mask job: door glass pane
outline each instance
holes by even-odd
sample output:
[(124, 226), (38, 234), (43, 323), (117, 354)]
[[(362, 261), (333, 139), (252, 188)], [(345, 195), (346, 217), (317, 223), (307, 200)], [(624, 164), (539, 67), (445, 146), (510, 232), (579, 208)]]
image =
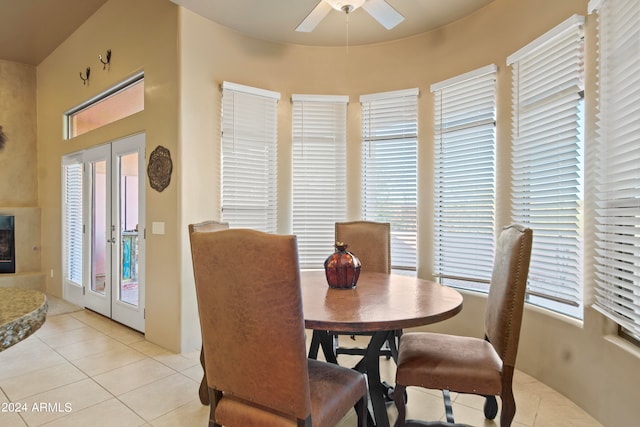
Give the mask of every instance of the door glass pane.
[(138, 288), (139, 284), (138, 279), (138, 208), (138, 152), (119, 157), (119, 181), (120, 185), (119, 204), (119, 216), (121, 249), (120, 254), (119, 300), (126, 303), (137, 306), (139, 301)]
[(94, 214), (92, 220), (92, 249), (91, 290), (103, 295), (105, 294), (106, 272), (107, 264), (106, 260), (107, 254), (107, 239), (111, 239), (110, 232), (108, 238), (107, 210), (106, 161), (100, 161), (92, 163), (92, 201)]

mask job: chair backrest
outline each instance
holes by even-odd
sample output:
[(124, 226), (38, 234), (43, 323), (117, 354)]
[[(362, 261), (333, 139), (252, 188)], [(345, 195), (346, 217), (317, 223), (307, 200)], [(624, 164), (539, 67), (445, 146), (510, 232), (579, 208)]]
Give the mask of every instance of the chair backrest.
[(191, 245), (198, 306), (203, 339), (206, 377), (209, 388), (222, 392), (228, 396), (299, 419), (306, 419), (311, 412), (309, 383), (296, 237), (270, 234), (248, 229), (232, 229), (213, 232), (196, 232), (191, 234)]
[(199, 223), (193, 224), (189, 224), (188, 229), (190, 235), (195, 232), (206, 232), (219, 231), (229, 229), (229, 225), (228, 222), (222, 222), (211, 220), (207, 220), (209, 221), (204, 221)]
[(504, 365), (515, 366), (521, 326), (531, 251), (532, 239), (532, 230), (519, 225), (511, 225), (504, 228), (500, 233), (497, 244), (485, 318), (485, 334), (502, 360)]
[(335, 238), (336, 242), (342, 242), (348, 245), (347, 250), (355, 255), (361, 261), (361, 271), (366, 272), (370, 272), (391, 273), (390, 223), (385, 223), (369, 221), (353, 221), (351, 222), (335, 222)]

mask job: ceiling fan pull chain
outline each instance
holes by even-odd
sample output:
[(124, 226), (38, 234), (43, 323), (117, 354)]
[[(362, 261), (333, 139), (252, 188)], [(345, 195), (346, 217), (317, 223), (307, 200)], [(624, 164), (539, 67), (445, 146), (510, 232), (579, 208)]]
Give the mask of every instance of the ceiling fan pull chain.
[(346, 13), (346, 52), (348, 56), (349, 50), (349, 13)]

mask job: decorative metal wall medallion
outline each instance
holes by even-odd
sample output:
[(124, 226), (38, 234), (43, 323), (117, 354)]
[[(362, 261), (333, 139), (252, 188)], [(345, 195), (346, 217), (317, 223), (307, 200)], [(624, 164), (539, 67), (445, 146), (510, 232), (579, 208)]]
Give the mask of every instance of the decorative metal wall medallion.
[(173, 167), (170, 152), (166, 147), (158, 146), (153, 151), (150, 156), (147, 171), (151, 187), (161, 193), (169, 184), (171, 179), (172, 167)]

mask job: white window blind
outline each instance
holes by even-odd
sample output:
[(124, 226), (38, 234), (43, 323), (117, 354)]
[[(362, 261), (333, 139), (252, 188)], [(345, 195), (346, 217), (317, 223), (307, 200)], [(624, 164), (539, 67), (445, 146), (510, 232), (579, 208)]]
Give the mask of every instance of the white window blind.
[(486, 291), (490, 280), (493, 266), (494, 244), (495, 177), (496, 65), (490, 65), (433, 85), (431, 89), (434, 95), (435, 202), (434, 229), (434, 273), (445, 284)]
[(277, 225), (277, 105), (279, 94), (265, 90), (224, 82), (222, 101), (222, 220), (228, 222), (232, 228), (250, 228), (275, 234)]
[(362, 204), (363, 218), (370, 221), (387, 222), (391, 223), (391, 246), (392, 268), (416, 269), (416, 250), (417, 162), (417, 103), (418, 89), (409, 89), (361, 96), (362, 112), (362, 145), (363, 149)]
[(63, 185), (63, 218), (64, 248), (63, 253), (64, 279), (78, 285), (83, 285), (83, 197), (83, 162), (65, 158), (63, 161), (62, 173)]
[(575, 15), (508, 58), (507, 63), (513, 67), (513, 82), (512, 221), (532, 228), (534, 233), (528, 288), (528, 301), (582, 319), (582, 232), (581, 215), (583, 200), (583, 110), (583, 17)]
[(595, 309), (616, 322), (635, 337), (640, 339), (640, 139), (640, 25), (640, 1), (606, 1), (590, 2), (590, 11), (598, 11), (600, 48), (600, 83), (599, 134), (596, 144), (598, 155), (596, 233), (596, 295)]
[(333, 252), (334, 240), (334, 225), (336, 221), (344, 221), (346, 214), (346, 120), (348, 96), (293, 95), (293, 224), (293, 232), (298, 238), (299, 259), (301, 268), (322, 268), (324, 260)]

